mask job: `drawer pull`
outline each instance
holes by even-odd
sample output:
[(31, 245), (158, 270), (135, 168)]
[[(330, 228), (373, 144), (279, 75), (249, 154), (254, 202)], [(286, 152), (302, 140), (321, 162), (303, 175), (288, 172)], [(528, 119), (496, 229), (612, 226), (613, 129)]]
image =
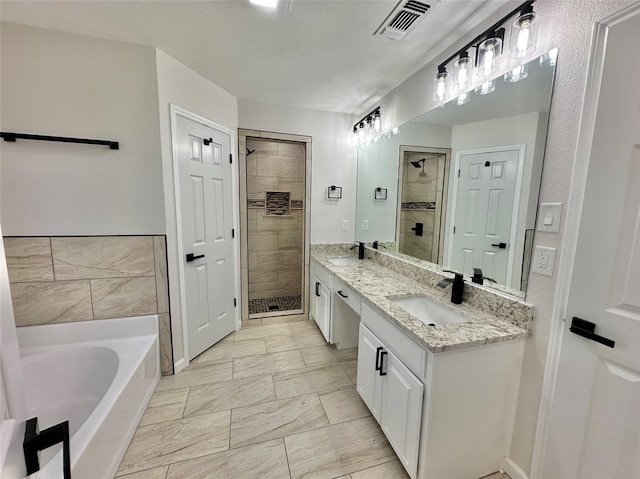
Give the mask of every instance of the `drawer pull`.
[(320, 283), (321, 282), (316, 282), (315, 285), (315, 295), (319, 297), (320, 296), (321, 296), (319, 291)]
[(381, 366), (379, 362), (380, 352), (382, 351), (383, 347), (377, 347), (376, 352), (376, 359), (375, 370), (378, 371), (381, 369)]
[(383, 371), (384, 358), (387, 354), (387, 351), (382, 351), (380, 355), (380, 363), (379, 374), (380, 376), (384, 376), (387, 375), (386, 371)]
[(348, 295), (343, 294), (343, 292), (341, 291), (337, 291), (337, 292), (341, 297), (346, 299), (347, 297), (348, 299)]

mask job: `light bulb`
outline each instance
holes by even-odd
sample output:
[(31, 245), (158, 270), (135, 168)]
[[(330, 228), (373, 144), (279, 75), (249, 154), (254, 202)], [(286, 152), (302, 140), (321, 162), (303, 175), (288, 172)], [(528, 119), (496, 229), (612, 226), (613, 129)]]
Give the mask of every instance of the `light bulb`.
[(397, 135), (399, 133), (399, 129), (398, 127), (394, 127), (392, 130), (393, 135)]
[(492, 80), (491, 81), (487, 81), (482, 83), (482, 84), (475, 88), (474, 92), (477, 94), (481, 95), (485, 95), (491, 93), (496, 90), (495, 89), (495, 82), (496, 81)]
[(358, 126), (358, 135), (359, 139), (361, 142), (365, 139), (366, 133), (365, 125), (364, 122), (360, 122), (360, 123)]
[(498, 37), (493, 37), (484, 41), (478, 45), (478, 75), (483, 76), (489, 76), (499, 70), (499, 57), (502, 51), (502, 40)]
[(528, 69), (526, 64), (522, 64), (524, 65), (519, 65), (514, 68), (508, 72), (504, 76), (504, 81), (514, 83), (524, 79), (528, 76)]
[(434, 80), (433, 101), (443, 106), (446, 96), (446, 82), (449, 74), (445, 71), (439, 71), (436, 75)]
[(455, 83), (454, 87), (459, 90), (463, 90), (468, 87), (471, 79), (470, 70), (471, 66), (471, 62), (468, 56), (463, 56), (467, 54), (465, 52), (454, 64), (454, 75)]
[(534, 31), (536, 15), (532, 10), (521, 15), (514, 23), (511, 30), (511, 46), (509, 56), (513, 58), (522, 58), (531, 53), (535, 50), (535, 31)]
[(470, 96), (468, 92), (465, 92), (461, 94), (454, 100), (454, 104), (459, 105), (463, 105), (470, 102)]
[(374, 120), (373, 124), (375, 132), (378, 133), (380, 132), (381, 128), (381, 120), (379, 112), (374, 115)]
[(545, 66), (554, 67), (556, 64), (558, 53), (558, 49), (557, 47), (544, 54), (540, 57), (539, 63), (541, 66)]
[(527, 20), (522, 24), (520, 29), (518, 33), (517, 44), (518, 51), (524, 52), (528, 49), (530, 32), (530, 28), (531, 22)]

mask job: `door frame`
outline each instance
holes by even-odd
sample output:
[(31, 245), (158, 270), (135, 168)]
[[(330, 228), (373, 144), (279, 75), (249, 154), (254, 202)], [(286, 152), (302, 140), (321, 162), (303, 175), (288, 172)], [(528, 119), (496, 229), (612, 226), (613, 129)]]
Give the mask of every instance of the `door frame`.
[(455, 155), (454, 166), (450, 175), (453, 179), (451, 198), (447, 224), (448, 226), (446, 248), (447, 264), (451, 266), (453, 257), (453, 228), (456, 218), (457, 198), (459, 178), (456, 172), (460, 169), (460, 157), (463, 155), (469, 155), (496, 152), (510, 151), (514, 150), (518, 151), (517, 169), (514, 192), (514, 200), (512, 208), (510, 238), (506, 277), (507, 286), (511, 287), (511, 283), (513, 279), (513, 270), (516, 248), (511, 244), (517, 237), (519, 209), (522, 191), (522, 186), (526, 146), (525, 144), (510, 145), (477, 149), (473, 149), (457, 151)]
[[(182, 340), (184, 349), (184, 357), (174, 361), (175, 375), (189, 364), (188, 334), (186, 306), (186, 290), (184, 268), (184, 250), (182, 238), (182, 223), (177, 140), (177, 118), (181, 117), (214, 129), (230, 136), (230, 151), (233, 156), (236, 139), (234, 131), (176, 105), (170, 103), (171, 135), (173, 179), (174, 188), (173, 193), (173, 201), (175, 208), (177, 250), (178, 256), (178, 272), (182, 333), (182, 338), (172, 337), (173, 341)], [(238, 163), (237, 158), (231, 167), (232, 207), (232, 226), (237, 232), (239, 221), (238, 196)], [(232, 265), (236, 275), (233, 287), (233, 295), (241, 301), (240, 293), (240, 272), (239, 249), (238, 240), (233, 239), (233, 248)], [(240, 308), (235, 307), (233, 313), (237, 331), (240, 327)]]
[(564, 251), (560, 256), (552, 315), (548, 349), (532, 458), (531, 479), (541, 479), (550, 424), (552, 404), (554, 400), (564, 328), (564, 323), (568, 302), (578, 240), (580, 223), (586, 187), (602, 79), (605, 59), (608, 34), (609, 29), (640, 10), (640, 3), (633, 3), (618, 10), (614, 13), (595, 23), (590, 48), (590, 57), (587, 72), (587, 78), (569, 198), (566, 215), (562, 247)]

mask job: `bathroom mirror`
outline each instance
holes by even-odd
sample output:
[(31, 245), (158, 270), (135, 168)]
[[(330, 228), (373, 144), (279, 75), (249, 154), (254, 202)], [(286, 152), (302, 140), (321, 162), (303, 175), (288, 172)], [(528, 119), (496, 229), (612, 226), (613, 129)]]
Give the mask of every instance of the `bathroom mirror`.
[[(556, 49), (552, 56), (548, 53), (524, 65), (523, 78), (516, 82), (507, 82), (501, 75), (488, 86), (491, 93), (473, 92), (467, 104), (458, 105), (451, 101), (399, 127), (399, 134), (358, 149), (356, 240), (369, 243), (375, 241), (391, 243), (382, 252), (398, 255), (431, 267), (461, 271), (469, 278), (478, 267), (485, 278), (483, 284), (519, 298), (524, 298), (529, 270), (548, 121), (555, 71)], [(378, 188), (387, 190), (386, 199), (379, 199)]]

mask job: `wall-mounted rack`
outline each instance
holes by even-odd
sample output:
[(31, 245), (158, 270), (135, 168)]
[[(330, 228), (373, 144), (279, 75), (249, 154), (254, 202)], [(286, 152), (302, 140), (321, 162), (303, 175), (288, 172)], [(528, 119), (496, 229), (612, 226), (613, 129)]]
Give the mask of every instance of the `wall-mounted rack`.
[(374, 200), (387, 200), (387, 196), (388, 190), (387, 188), (377, 187), (374, 190)]
[(0, 138), (4, 139), (4, 141), (13, 142), (19, 139), (43, 141), (86, 144), (108, 146), (113, 150), (119, 150), (119, 142), (108, 140), (102, 140), (78, 138), (51, 136), (27, 134), (22, 133), (4, 132), (0, 132)]
[(332, 185), (327, 188), (327, 199), (341, 199), (342, 197), (342, 187)]

